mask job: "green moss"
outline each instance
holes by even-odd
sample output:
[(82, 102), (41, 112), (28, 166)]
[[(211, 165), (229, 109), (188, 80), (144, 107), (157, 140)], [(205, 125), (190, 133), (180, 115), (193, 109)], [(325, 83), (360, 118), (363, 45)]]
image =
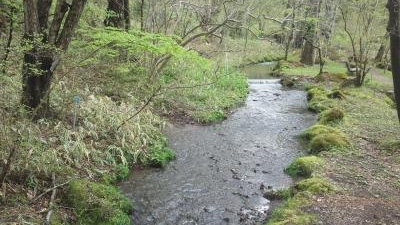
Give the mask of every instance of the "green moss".
[(129, 175), (130, 170), (128, 166), (127, 165), (119, 164), (118, 166), (117, 164), (116, 171), (116, 177), (117, 181), (121, 181), (127, 178)]
[(333, 133), (327, 133), (323, 134), (320, 134), (316, 136), (311, 140), (310, 145), (310, 153), (313, 154), (317, 154), (323, 151), (327, 151), (330, 150), (335, 147), (345, 147), (349, 145), (349, 143), (346, 137), (342, 135)]
[(333, 107), (334, 106), (334, 102), (330, 99), (327, 97), (328, 93), (327, 91), (319, 87), (313, 87), (315, 88), (310, 88), (307, 92), (308, 108), (311, 111), (317, 112), (321, 112), (328, 109)]
[(291, 176), (297, 176), (310, 177), (315, 170), (323, 165), (323, 161), (321, 158), (314, 156), (307, 156), (305, 157), (301, 157), (294, 160), (285, 170), (286, 173)]
[(309, 141), (318, 135), (323, 134), (331, 133), (343, 135), (340, 131), (336, 129), (325, 125), (317, 124), (316, 124), (304, 131), (301, 135), (302, 138), (308, 141)]
[(342, 120), (344, 117), (344, 111), (341, 109), (335, 107), (324, 111), (319, 115), (319, 119), (320, 123), (327, 124), (327, 123), (336, 122)]
[(53, 212), (50, 218), (50, 225), (61, 225), (66, 224), (63, 220), (58, 212), (59, 211), (53, 211)]
[(294, 188), (296, 192), (307, 192), (313, 194), (318, 194), (331, 193), (335, 190), (334, 188), (326, 179), (314, 177), (315, 178), (309, 178), (302, 181), (296, 184)]
[(275, 210), (274, 211), (270, 219), (267, 223), (266, 225), (305, 225), (310, 224), (315, 220), (313, 215), (305, 213), (300, 209), (310, 203), (304, 198), (299, 196), (296, 196), (293, 198), (288, 199), (285, 203)]
[(78, 220), (78, 224), (109, 224), (130, 225), (130, 220), (128, 214), (132, 208), (132, 204), (122, 195), (119, 192), (115, 187), (92, 182), (82, 179), (78, 180), (74, 180), (70, 182), (67, 192), (67, 202), (75, 211)]

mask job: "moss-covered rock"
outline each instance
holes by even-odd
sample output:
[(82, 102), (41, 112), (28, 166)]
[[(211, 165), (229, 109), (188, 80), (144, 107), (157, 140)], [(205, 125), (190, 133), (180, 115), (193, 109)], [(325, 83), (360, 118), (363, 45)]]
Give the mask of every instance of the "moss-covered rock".
[(291, 176), (295, 176), (310, 177), (315, 170), (319, 167), (323, 166), (323, 161), (321, 158), (314, 156), (308, 156), (304, 157), (300, 157), (294, 160), (285, 170), (286, 173)]
[(343, 110), (339, 108), (335, 107), (324, 111), (319, 115), (319, 119), (320, 123), (327, 124), (327, 123), (336, 122), (341, 120), (344, 118), (344, 114), (345, 115)]
[(323, 133), (325, 134), (320, 134), (316, 136), (311, 140), (310, 145), (310, 153), (313, 154), (317, 154), (323, 151), (328, 151), (335, 147), (345, 147), (349, 145), (349, 142), (345, 136), (339, 134), (333, 133)]
[(343, 135), (340, 131), (332, 127), (324, 125), (318, 124), (316, 124), (309, 128), (304, 131), (301, 135), (302, 138), (308, 141), (309, 141), (318, 135), (322, 134), (333, 133), (341, 135)]
[(330, 193), (334, 191), (335, 190), (333, 186), (326, 179), (314, 177), (315, 178), (309, 178), (304, 180), (300, 182), (295, 185), (294, 190), (298, 192), (307, 192), (313, 194), (319, 194)]
[(314, 88), (310, 88), (307, 92), (308, 108), (311, 111), (316, 112), (318, 113), (334, 107), (334, 102), (332, 99), (328, 98), (328, 92), (325, 90), (319, 87), (312, 87)]
[(287, 200), (287, 201), (274, 211), (270, 219), (267, 224), (268, 225), (305, 225), (312, 224), (315, 220), (314, 216), (310, 214), (306, 213), (302, 211), (302, 207), (303, 207), (309, 204), (307, 199), (297, 196), (294, 197)]
[(89, 225), (93, 224), (112, 225), (129, 225), (131, 222), (128, 214), (132, 209), (132, 205), (129, 200), (122, 195), (115, 187), (92, 182), (83, 179), (70, 181), (67, 192), (67, 202), (75, 211), (78, 220), (78, 224), (85, 224)]

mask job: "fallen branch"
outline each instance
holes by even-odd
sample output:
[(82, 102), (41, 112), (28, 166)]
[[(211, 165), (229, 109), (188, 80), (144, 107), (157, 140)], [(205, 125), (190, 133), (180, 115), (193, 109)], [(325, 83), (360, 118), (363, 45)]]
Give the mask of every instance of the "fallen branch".
[[(46, 216), (45, 224), (48, 225), (50, 225), (50, 222), (51, 216), (53, 212), (53, 206), (54, 202), (53, 204), (56, 194), (56, 190), (58, 189), (53, 189), (52, 192), (48, 207), (49, 210)], [(52, 181), (54, 187), (55, 184), (55, 175), (53, 172), (52, 177)]]
[(48, 193), (53, 191), (54, 190), (66, 185), (72, 181), (72, 180), (73, 179), (67, 181), (67, 182), (60, 184), (48, 189), (41, 194), (39, 195), (29, 202), (29, 204), (33, 204), (36, 201), (41, 198)]

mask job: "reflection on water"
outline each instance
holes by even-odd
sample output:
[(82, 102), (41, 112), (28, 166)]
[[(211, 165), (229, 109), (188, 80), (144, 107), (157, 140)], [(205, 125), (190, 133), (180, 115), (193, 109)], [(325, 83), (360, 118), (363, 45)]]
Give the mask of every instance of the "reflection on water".
[(276, 62), (264, 62), (266, 63), (255, 64), (246, 66), (242, 68), (242, 72), (244, 72), (250, 80), (251, 79), (266, 79), (271, 78), (270, 74), (271, 74), (276, 64)]

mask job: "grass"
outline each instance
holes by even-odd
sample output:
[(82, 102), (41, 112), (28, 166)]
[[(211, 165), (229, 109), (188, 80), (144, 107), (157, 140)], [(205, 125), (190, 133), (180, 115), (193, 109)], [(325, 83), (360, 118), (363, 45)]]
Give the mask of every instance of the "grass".
[[(291, 66), (287, 68), (283, 68), (282, 71), (285, 75), (303, 76), (314, 77), (318, 75), (319, 73), (319, 65), (317, 64), (313, 66), (301, 66), (295, 67), (297, 66)], [(324, 72), (327, 72), (333, 74), (346, 74), (347, 70), (344, 64), (342, 63), (335, 62), (331, 61), (328, 61), (324, 67)]]
[[(295, 196), (275, 211), (268, 224), (312, 224), (314, 216), (304, 212), (303, 207), (318, 205), (319, 203), (311, 200), (316, 195), (328, 195), (336, 190), (324, 177), (335, 177), (335, 185), (344, 185), (351, 190), (346, 194), (357, 193), (368, 186), (368, 192), (374, 189), (381, 190), (383, 185), (387, 191), (393, 188), (393, 192), (384, 194), (398, 199), (398, 181), (392, 179), (397, 177), (397, 170), (392, 168), (400, 162), (400, 157), (396, 156), (400, 148), (398, 132), (400, 128), (392, 100), (388, 99), (382, 89), (371, 88), (370, 84), (360, 88), (353, 88), (337, 89), (339, 80), (333, 80), (327, 87), (318, 84), (308, 85), (308, 91), (309, 109), (319, 113), (320, 121), (302, 133), (301, 137), (311, 144), (311, 152), (317, 153), (322, 149), (328, 150), (332, 148), (338, 149), (332, 146), (343, 146), (347, 153), (340, 151), (326, 152), (318, 158), (311, 156), (297, 159), (285, 170), (290, 174), (311, 177), (296, 184), (294, 188)], [(301, 71), (303, 68), (291, 70), (287, 68), (283, 70), (294, 71), (292, 75), (302, 75), (313, 76), (319, 71), (316, 67)], [(315, 161), (322, 160), (326, 162), (324, 167), (319, 166), (318, 175), (323, 177), (312, 177), (315, 172), (307, 167)], [(356, 184), (349, 185), (349, 180), (359, 180), (360, 177), (373, 177), (374, 183), (363, 179), (361, 190), (357, 189)], [(383, 170), (383, 178), (380, 170), (376, 171), (375, 164), (379, 164)], [(332, 120), (325, 118), (330, 114), (334, 115)], [(376, 188), (375, 180), (379, 180)], [(318, 209), (313, 211), (318, 214)]]

